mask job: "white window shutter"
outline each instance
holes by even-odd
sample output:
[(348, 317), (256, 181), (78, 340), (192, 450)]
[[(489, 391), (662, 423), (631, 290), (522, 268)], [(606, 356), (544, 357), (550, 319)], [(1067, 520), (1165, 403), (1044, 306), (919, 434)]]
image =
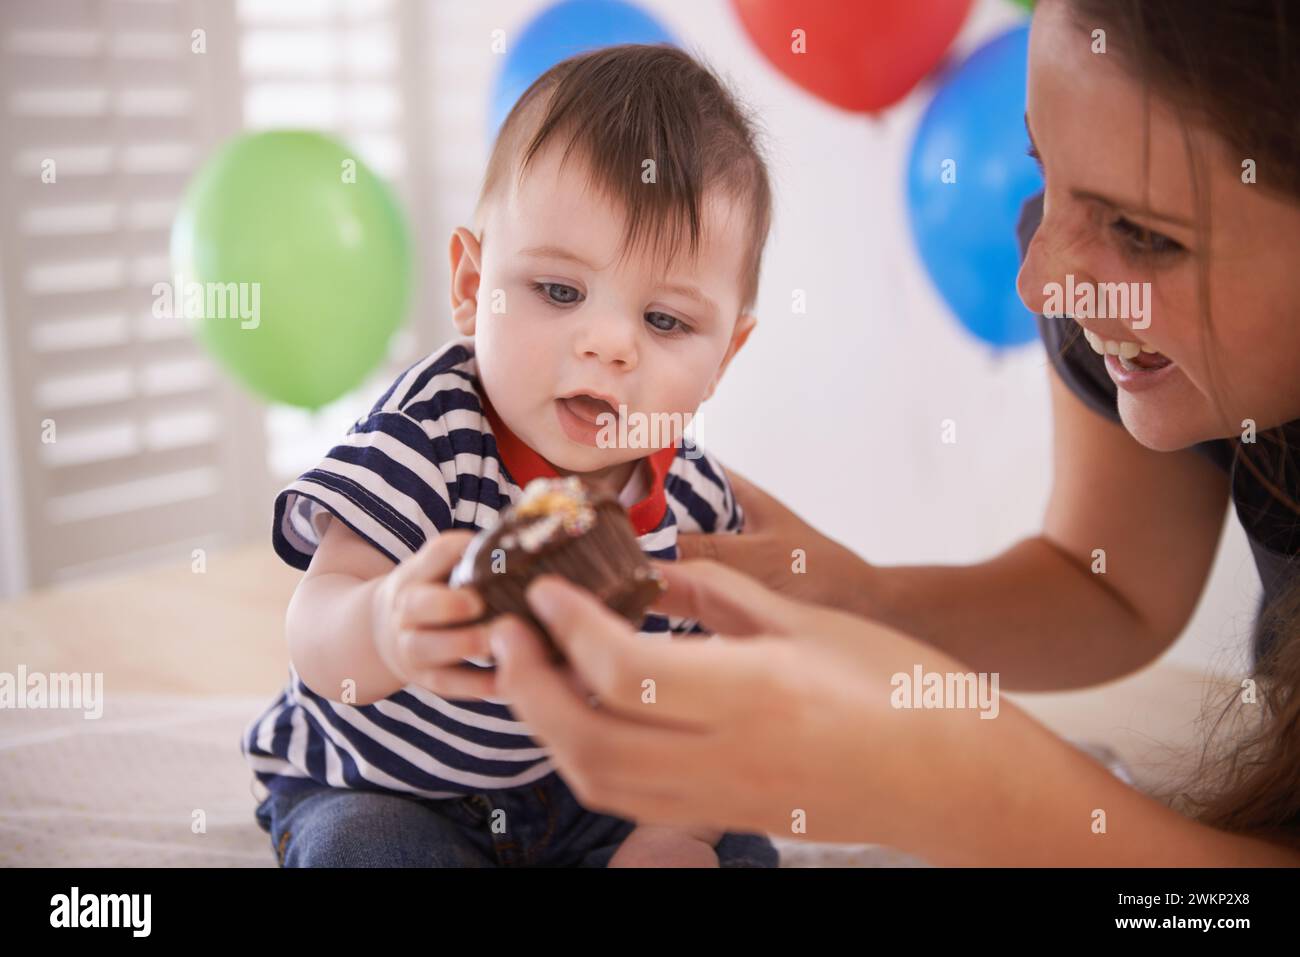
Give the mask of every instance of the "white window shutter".
[[(393, 176), (417, 236), (417, 276), (426, 240), (410, 212), (424, 200), (406, 174), (424, 158), (418, 112), (403, 101), (417, 85), (404, 58), (403, 30), (422, 30), (419, 2), (200, 2), (196, 0), (10, 0), (0, 5), (0, 102), (5, 130), (0, 150), (0, 278), (3, 309), (0, 416), (7, 410), (9, 441), (3, 447), (0, 533), (21, 544), (0, 553), (0, 590), (35, 587), (148, 562), (189, 562), (194, 549), (269, 539), (272, 496), (289, 470), (314, 463), (377, 393), (373, 386), (445, 335), (444, 328), (427, 324), (396, 342), (391, 362), (367, 386), (315, 416), (266, 406), (237, 387), (194, 343), (181, 321), (152, 316), (152, 284), (169, 280), (168, 243), (171, 220), (188, 179), (216, 146), (245, 127), (314, 126), (342, 135), (380, 172)], [(326, 92), (314, 102), (305, 94), (313, 83)], [(191, 51), (199, 29), (206, 52)]]
[(356, 419), (367, 411), (399, 371), (446, 339), (451, 323), (430, 320), (428, 273), (446, 265), (430, 232), (430, 169), (426, 115), (432, 93), (425, 81), (428, 4), (418, 0), (336, 0), (329, 2), (241, 0), (239, 7), (244, 122), (247, 128), (308, 127), (328, 132), (355, 149), (359, 157), (387, 180), (400, 200), (414, 245), (412, 298), (406, 325), (393, 341), (388, 361), (357, 389), (315, 413), (276, 405), (266, 411), (267, 452), (272, 480), (281, 484), (317, 464)]

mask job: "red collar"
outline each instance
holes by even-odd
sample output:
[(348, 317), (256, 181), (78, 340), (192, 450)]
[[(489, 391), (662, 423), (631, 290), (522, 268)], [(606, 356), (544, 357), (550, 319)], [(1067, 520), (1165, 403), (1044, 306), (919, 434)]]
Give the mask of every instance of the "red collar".
[[(495, 438), (498, 452), (511, 478), (522, 488), (536, 477), (559, 477), (553, 466), (514, 434), (499, 417), (485, 395), (480, 395), (481, 403)], [(664, 518), (667, 506), (664, 483), (677, 451), (675, 447), (670, 446), (653, 452), (648, 458), (651, 472), (650, 490), (647, 495), (627, 510), (637, 535), (643, 535), (655, 530)]]

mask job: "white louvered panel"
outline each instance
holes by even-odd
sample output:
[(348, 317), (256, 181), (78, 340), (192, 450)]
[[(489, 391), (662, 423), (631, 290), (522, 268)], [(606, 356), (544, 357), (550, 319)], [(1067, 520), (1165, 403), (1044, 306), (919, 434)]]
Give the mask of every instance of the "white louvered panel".
[(358, 389), (313, 414), (287, 407), (268, 408), (265, 420), (268, 468), (282, 482), (317, 464), (331, 445), (370, 407), (399, 371), (447, 337), (449, 326), (441, 315), (430, 316), (427, 303), (434, 301), (422, 278), (445, 268), (443, 237), (432, 233), (423, 212), (431, 203), (427, 129), (423, 121), (431, 91), (424, 80), (427, 60), (425, 15), (432, 5), (416, 0), (290, 0), (239, 0), (238, 13), (241, 27), (240, 66), (244, 86), (243, 113), (248, 128), (314, 128), (330, 133), (354, 148), (362, 159), (393, 186), (403, 206), (415, 246), (412, 302), (408, 324), (395, 339), (387, 362)]
[[(168, 234), (183, 188), (206, 154), (240, 128), (240, 92), (228, 80), (237, 74), (237, 34), (231, 6), (183, 0), (11, 0), (0, 5), (0, 108), (5, 132), (0, 159), (0, 266), (3, 270), (5, 390), (17, 460), (0, 473), (18, 475), (20, 490), (7, 498), (21, 509), (27, 568), (0, 578), (12, 584), (36, 586), (165, 556), (188, 563), (192, 548), (264, 535), (267, 488), (262, 422), (256, 404), (225, 378), (194, 343), (183, 320), (153, 316), (153, 284), (170, 281)], [(207, 53), (191, 50), (194, 29), (206, 30)], [(55, 161), (57, 182), (42, 182), (43, 162)], [(53, 422), (55, 443), (41, 441)]]
[[(54, 520), (81, 528), (85, 543), (75, 551), (73, 565), (61, 565), (52, 573), (50, 581), (58, 584), (75, 576), (78, 569), (90, 566), (108, 572), (164, 557), (169, 564), (189, 563), (194, 549), (202, 539), (228, 545), (230, 539), (226, 529), (215, 529), (209, 518), (205, 518), (203, 505), (221, 499), (225, 480), (223, 469), (209, 467), (139, 478), (127, 484), (108, 486), (80, 497), (55, 498), (50, 504)], [(118, 543), (134, 539), (141, 512), (149, 513), (149, 521), (168, 531), (169, 535), (154, 535), (125, 554)]]
[[(128, 365), (118, 365), (90, 369), (77, 373), (45, 377), (37, 383), (35, 402), (38, 408), (51, 413), (67, 409), (129, 400), (134, 394), (133, 371)], [(59, 447), (55, 445), (46, 445), (46, 451)]]
[(44, 319), (37, 317), (28, 325), (29, 333), (28, 346), (36, 353), (76, 352), (123, 344), (129, 340), (129, 323), (125, 312), (83, 315), (61, 319)]
[[(108, 477), (109, 469), (103, 466), (110, 462), (124, 462), (130, 471), (140, 471), (129, 459), (148, 455), (151, 469), (157, 465), (157, 453), (173, 449), (194, 448), (208, 456), (219, 430), (218, 421), (211, 409), (211, 402), (205, 397), (204, 401), (180, 404), (176, 411), (154, 413), (138, 421), (116, 416), (102, 421), (72, 422), (64, 428), (57, 442), (41, 445), (40, 463), (51, 471), (92, 464), (99, 467), (83, 481), (93, 484)], [(52, 474), (49, 489), (54, 489), (58, 477)]]
[[(65, 525), (98, 523), (100, 527), (88, 534), (86, 546), (78, 551), (78, 559), (96, 561), (105, 554), (118, 554), (114, 539), (120, 536), (104, 535), (104, 529), (114, 524), (123, 529), (130, 529), (132, 522), (129, 512), (150, 510), (210, 498), (220, 493), (220, 471), (212, 466), (134, 478), (126, 482), (100, 486), (86, 491), (51, 497), (49, 513), (55, 525)], [(198, 529), (204, 524), (198, 514), (181, 514), (176, 517)]]

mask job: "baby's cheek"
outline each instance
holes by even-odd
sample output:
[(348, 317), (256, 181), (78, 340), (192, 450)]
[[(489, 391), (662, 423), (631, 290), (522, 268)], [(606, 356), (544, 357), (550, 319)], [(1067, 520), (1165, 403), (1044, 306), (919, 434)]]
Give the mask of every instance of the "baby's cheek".
[(696, 413), (704, 400), (708, 385), (707, 377), (681, 381), (668, 385), (660, 395), (656, 407), (659, 411), (680, 413), (686, 415)]
[(524, 363), (530, 347), (526, 340), (529, 328), (525, 318), (507, 308), (503, 299), (502, 311), (493, 308), (490, 293), (489, 300), (480, 304), (476, 341), (480, 367), (486, 364), (509, 373)]

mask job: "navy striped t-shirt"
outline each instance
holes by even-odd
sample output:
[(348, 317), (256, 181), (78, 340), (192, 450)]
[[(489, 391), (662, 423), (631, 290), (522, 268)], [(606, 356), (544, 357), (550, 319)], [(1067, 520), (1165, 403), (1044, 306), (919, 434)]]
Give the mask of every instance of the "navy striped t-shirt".
[[(502, 508), (518, 499), (529, 479), (556, 472), (503, 425), (481, 391), (471, 339), (458, 339), (408, 368), (322, 462), (281, 491), (274, 504), (273, 546), (284, 562), (306, 571), (328, 520), (339, 519), (396, 563), (410, 556), (431, 536), (448, 529), (486, 529), (494, 525)], [(307, 688), (291, 665), (285, 690), (246, 728), (240, 745), (258, 781), (272, 791), (288, 791), (312, 782), (342, 788), (395, 791), (432, 799), (524, 786), (554, 771), (551, 759), (504, 704), (476, 699), (451, 701), (412, 684), (373, 704), (355, 706), (327, 699)], [(628, 509), (644, 552), (657, 559), (676, 559), (677, 532), (740, 532), (743, 514), (719, 463), (694, 446), (662, 449), (648, 456), (648, 492)], [(641, 622), (640, 633), (650, 638), (703, 632), (696, 622), (650, 614)]]

